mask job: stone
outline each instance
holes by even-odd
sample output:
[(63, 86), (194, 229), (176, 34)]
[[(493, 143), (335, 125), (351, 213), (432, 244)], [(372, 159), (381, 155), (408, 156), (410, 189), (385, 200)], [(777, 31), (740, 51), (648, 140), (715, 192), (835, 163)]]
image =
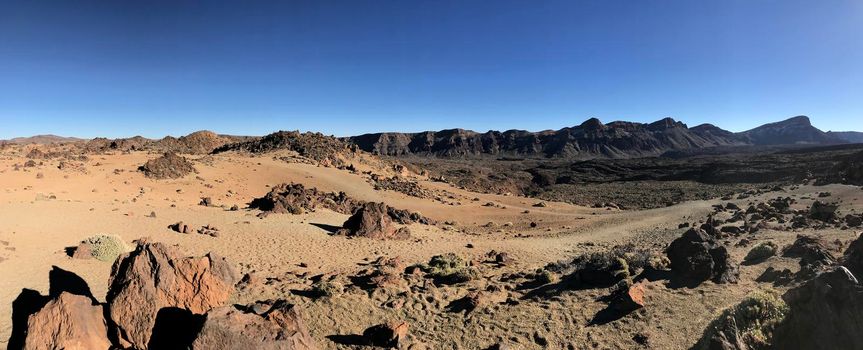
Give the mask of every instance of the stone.
[(139, 242), (135, 250), (121, 257), (113, 264), (107, 297), (110, 316), (117, 324), (118, 339), (123, 347), (147, 348), (159, 313), (163, 308), (184, 310), (195, 315), (201, 315), (215, 307), (222, 306), (233, 292), (237, 278), (236, 271), (223, 259), (211, 254), (200, 257), (182, 257), (176, 250), (161, 243), (150, 243), (145, 240)]
[(736, 283), (739, 277), (739, 267), (732, 259), (724, 246), (719, 245), (716, 240), (700, 229), (692, 228), (671, 243), (666, 251), (673, 273), (687, 281), (696, 282), (711, 280), (716, 283)]
[(31, 350), (51, 350), (55, 349), (78, 350), (86, 350), (109, 349), (112, 345), (108, 337), (107, 323), (103, 314), (103, 307), (99, 305), (94, 305), (91, 299), (85, 296), (62, 292), (57, 298), (50, 301), (36, 313), (30, 316), (27, 322), (27, 334), (24, 349)]
[(224, 349), (251, 350), (258, 349), (267, 350), (271, 349), (292, 350), (314, 350), (318, 349), (316, 342), (312, 339), (297, 307), (284, 300), (266, 300), (243, 306), (238, 305), (217, 307), (208, 312), (203, 325), (192, 345), (191, 349)]
[(363, 333), (363, 341), (368, 345), (383, 347), (397, 347), (406, 340), (409, 324), (406, 322), (393, 322), (395, 323), (381, 324), (367, 328)]

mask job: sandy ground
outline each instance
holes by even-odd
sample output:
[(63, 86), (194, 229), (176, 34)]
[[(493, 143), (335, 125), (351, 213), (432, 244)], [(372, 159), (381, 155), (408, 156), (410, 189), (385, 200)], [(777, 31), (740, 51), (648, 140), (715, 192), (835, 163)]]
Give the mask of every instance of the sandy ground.
[[(518, 263), (509, 269), (530, 270), (590, 249), (584, 242), (602, 246), (626, 242), (662, 246), (682, 232), (676, 225), (704, 217), (719, 200), (690, 202), (666, 208), (640, 211), (621, 211), (589, 208), (550, 202), (547, 207), (534, 207), (535, 199), (472, 193), (440, 183), (422, 181), (424, 187), (450, 193), (462, 205), (451, 205), (389, 191), (377, 191), (360, 175), (336, 169), (233, 154), (210, 156), (195, 163), (199, 173), (179, 180), (151, 180), (135, 170), (154, 154), (96, 155), (82, 169), (58, 169), (56, 159), (33, 168), (12, 169), (24, 158), (5, 156), (0, 162), (0, 347), (5, 345), (11, 331), (11, 304), (23, 287), (48, 292), (48, 272), (54, 265), (84, 277), (97, 298), (104, 301), (111, 264), (94, 260), (78, 260), (68, 257), (63, 250), (94, 234), (117, 234), (129, 242), (142, 237), (178, 245), (191, 256), (213, 251), (233, 262), (241, 273), (253, 271), (272, 276), (299, 271), (311, 274), (356, 272), (358, 265), (379, 256), (399, 256), (409, 264), (426, 261), (434, 255), (452, 251), (466, 256), (479, 255), (493, 249), (510, 253)], [(708, 283), (696, 289), (670, 289), (659, 281), (649, 283), (647, 301), (651, 306), (633, 316), (605, 326), (586, 327), (585, 322), (602, 307), (595, 300), (602, 291), (581, 291), (564, 298), (495, 309), (466, 319), (428, 311), (428, 318), (411, 331), (433, 348), (476, 348), (489, 345), (508, 332), (527, 348), (538, 347), (535, 337), (548, 338), (549, 348), (631, 348), (631, 333), (649, 333), (653, 348), (685, 348), (692, 345), (711, 317), (759, 285), (753, 281), (767, 265), (742, 267), (742, 282), (733, 286), (718, 286)], [(455, 221), (454, 231), (438, 226), (411, 225), (414, 239), (403, 241), (381, 241), (331, 236), (316, 224), (339, 226), (348, 216), (324, 210), (302, 215), (271, 215), (260, 219), (253, 210), (230, 211), (224, 208), (237, 204), (243, 209), (252, 198), (266, 194), (269, 186), (284, 182), (296, 182), (327, 191), (342, 191), (357, 199), (385, 202), (393, 207), (414, 210), (439, 221)], [(323, 303), (303, 301), (312, 333), (325, 349), (340, 346), (326, 339), (328, 335), (362, 331), (372, 317), (405, 317), (406, 311), (381, 311), (377, 304), (360, 300), (364, 296), (346, 295), (343, 300)], [(841, 186), (814, 189), (803, 186), (795, 194), (829, 190), (849, 207), (860, 212), (860, 188)], [(180, 220), (193, 226), (214, 225), (222, 231), (219, 237), (177, 234), (166, 227)], [(794, 240), (793, 233), (768, 232), (760, 237), (788, 244)], [(826, 230), (822, 233), (846, 240), (856, 236), (852, 231)], [(198, 206), (201, 197), (212, 197), (217, 207)], [(794, 267), (796, 263), (776, 258), (774, 264)], [(741, 259), (747, 251), (739, 248), (732, 253)], [(440, 338), (440, 334), (450, 334), (449, 339)], [(490, 201), (498, 206), (483, 206)]]

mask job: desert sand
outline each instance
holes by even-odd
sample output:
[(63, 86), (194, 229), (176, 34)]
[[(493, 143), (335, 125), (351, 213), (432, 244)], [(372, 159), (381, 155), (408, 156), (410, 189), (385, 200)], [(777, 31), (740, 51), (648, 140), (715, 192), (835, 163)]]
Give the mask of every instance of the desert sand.
[[(660, 251), (685, 230), (677, 225), (703, 219), (721, 199), (693, 201), (658, 209), (638, 210), (591, 208), (556, 202), (535, 206), (538, 200), (519, 196), (475, 193), (411, 174), (421, 187), (448, 196), (448, 202), (375, 189), (364, 174), (330, 167), (280, 160), (270, 154), (259, 156), (235, 152), (189, 157), (199, 172), (179, 179), (161, 180), (146, 178), (137, 168), (159, 154), (140, 152), (94, 155), (78, 166), (58, 169), (59, 160), (47, 159), (33, 167), (14, 169), (28, 159), (8, 152), (0, 161), (0, 314), (0, 345), (5, 346), (12, 332), (12, 304), (24, 287), (48, 294), (48, 272), (55, 266), (82, 276), (97, 299), (104, 302), (112, 263), (91, 259), (73, 259), (66, 250), (94, 234), (115, 234), (130, 244), (141, 237), (176, 246), (189, 255), (218, 254), (232, 263), (240, 274), (251, 274), (276, 281), (241, 290), (232, 297), (233, 302), (247, 303), (266, 298), (284, 298), (300, 306), (311, 335), (323, 349), (350, 348), (351, 336), (374, 324), (402, 320), (409, 322), (412, 348), (447, 349), (475, 349), (508, 342), (520, 349), (559, 348), (689, 348), (700, 338), (708, 323), (720, 312), (764, 284), (754, 281), (768, 266), (797, 269), (796, 260), (777, 256), (762, 264), (740, 266), (740, 282), (732, 284), (703, 283), (693, 288), (672, 287), (664, 280), (643, 280), (646, 307), (610, 323), (590, 324), (605, 304), (599, 301), (605, 289), (562, 291), (538, 298), (528, 298), (530, 290), (505, 290), (494, 295), (492, 306), (468, 313), (451, 310), (451, 304), (469, 292), (499, 283), (506, 274), (529, 272), (583, 253), (628, 243)], [(395, 208), (412, 210), (439, 222), (435, 225), (411, 224), (412, 237), (407, 240), (379, 240), (333, 236), (328, 227), (340, 227), (349, 215), (321, 209), (299, 215), (275, 214), (259, 217), (260, 210), (246, 209), (251, 200), (264, 194), (275, 184), (294, 182), (325, 191), (341, 191), (358, 200), (382, 202)], [(396, 292), (351, 290), (329, 299), (310, 298), (300, 291), (309, 289), (313, 276), (354, 276), (379, 257), (399, 257), (407, 265), (422, 263), (439, 254), (453, 253), (478, 262), (491, 250), (507, 253), (513, 262), (500, 266), (478, 263), (483, 277), (466, 285), (443, 285), (428, 289), (404, 289)], [(833, 185), (823, 187), (801, 186), (780, 195), (802, 197), (826, 191), (843, 204), (842, 212), (860, 212), (863, 193), (855, 186)], [(219, 237), (174, 232), (167, 226), (180, 221), (196, 227), (207, 225), (219, 228)], [(755, 242), (771, 240), (782, 246), (793, 243), (795, 234), (763, 229)], [(846, 242), (856, 237), (855, 230), (819, 229), (821, 236)], [(741, 205), (778, 196), (774, 191), (735, 201)], [(728, 245), (731, 255), (740, 261), (750, 248)], [(202, 197), (212, 197), (213, 206), (199, 206)], [(386, 305), (400, 298), (398, 308)]]

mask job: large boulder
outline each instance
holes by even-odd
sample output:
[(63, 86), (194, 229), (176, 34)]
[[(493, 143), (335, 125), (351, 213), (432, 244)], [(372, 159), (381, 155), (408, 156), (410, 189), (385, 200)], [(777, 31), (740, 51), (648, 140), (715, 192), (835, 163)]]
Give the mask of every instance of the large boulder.
[(783, 257), (801, 258), (799, 262), (801, 269), (796, 273), (797, 280), (807, 280), (813, 278), (819, 273), (831, 269), (833, 265), (837, 262), (833, 255), (832, 255), (821, 237), (804, 235), (798, 235), (794, 243), (783, 250)]
[(201, 315), (218, 306), (222, 306), (234, 291), (234, 286), (237, 281), (237, 274), (226, 261), (211, 254), (200, 257), (183, 257), (173, 248), (160, 243), (143, 242), (139, 242), (135, 250), (119, 258), (112, 268), (110, 283), (107, 299), (111, 319), (116, 323), (120, 345), (140, 349), (148, 348), (158, 316), (177, 314), (173, 310), (179, 310), (196, 315)]
[(686, 281), (699, 283), (703, 281), (710, 280), (716, 283), (736, 283), (739, 277), (739, 267), (732, 259), (724, 246), (719, 245), (716, 240), (702, 230), (693, 228), (689, 230), (670, 244), (666, 252), (671, 264), (672, 273)]
[(206, 319), (200, 332), (192, 345), (192, 349), (235, 349), (239, 350), (250, 349), (314, 350), (318, 348), (308, 331), (296, 307), (283, 300), (270, 300), (252, 304), (247, 306), (225, 306), (216, 308), (207, 313)]
[(855, 240), (851, 243), (845, 252), (842, 266), (846, 267), (856, 276), (863, 276), (863, 233)]
[(89, 297), (62, 292), (58, 297), (50, 301), (36, 313), (30, 316), (27, 322), (27, 332), (24, 349), (33, 350), (52, 350), (56, 349), (77, 350), (86, 350), (107, 349), (111, 348), (111, 343), (108, 337), (107, 323), (104, 317), (102, 305), (94, 305)]
[(779, 349), (863, 349), (863, 310), (863, 287), (852, 273), (844, 267), (839, 266), (830, 271), (820, 274), (814, 279), (799, 287), (789, 290), (783, 297), (789, 308), (789, 314), (776, 330), (773, 342), (774, 348)]
[(827, 222), (834, 220), (836, 217), (836, 212), (838, 208), (838, 205), (830, 203), (826, 203), (816, 200), (810, 208), (809, 216), (813, 219), (822, 221)]
[(409, 231), (404, 228), (400, 229), (396, 228), (391, 217), (388, 213), (388, 206), (383, 203), (367, 202), (362, 205), (355, 213), (344, 222), (343, 229), (339, 230), (339, 233), (347, 236), (357, 236), (378, 239), (405, 239), (410, 237)]

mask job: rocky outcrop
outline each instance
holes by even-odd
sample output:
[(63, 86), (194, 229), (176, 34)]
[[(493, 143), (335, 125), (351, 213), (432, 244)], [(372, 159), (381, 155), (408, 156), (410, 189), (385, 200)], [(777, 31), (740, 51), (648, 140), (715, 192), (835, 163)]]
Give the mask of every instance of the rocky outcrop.
[(344, 222), (343, 227), (338, 233), (347, 236), (351, 236), (364, 237), (376, 239), (405, 239), (410, 237), (409, 231), (405, 228), (396, 228), (388, 213), (388, 207), (383, 203), (367, 202), (362, 206), (350, 217)]
[(739, 267), (732, 259), (724, 246), (720, 245), (716, 240), (700, 229), (693, 228), (689, 230), (670, 244), (666, 251), (673, 273), (684, 281), (698, 283), (708, 280), (718, 283), (736, 283), (739, 277)]
[(172, 179), (181, 178), (196, 171), (192, 163), (185, 158), (169, 151), (161, 157), (149, 160), (143, 165), (139, 167), (139, 171), (143, 172), (146, 177), (156, 179)]
[(135, 250), (119, 258), (112, 268), (111, 280), (107, 299), (110, 317), (117, 325), (118, 337), (123, 347), (147, 348), (158, 316), (163, 309), (180, 310), (197, 315), (204, 314), (214, 307), (222, 306), (233, 292), (237, 277), (236, 273), (226, 261), (211, 254), (200, 257), (183, 257), (172, 248), (160, 243), (139, 242)]
[(300, 156), (322, 165), (331, 166), (345, 166), (344, 157), (355, 151), (353, 146), (337, 138), (319, 133), (291, 131), (279, 131), (257, 139), (225, 145), (214, 150), (213, 153), (220, 153), (230, 151), (241, 151), (253, 153), (264, 153), (281, 150), (296, 152)]
[(655, 156), (671, 150), (744, 144), (735, 135), (715, 127), (711, 128), (705, 126), (689, 129), (685, 124), (666, 118), (650, 124), (623, 122), (601, 123), (597, 118), (592, 118), (578, 126), (565, 128), (555, 131), (531, 132), (520, 130), (477, 132), (459, 129), (413, 133), (383, 133), (362, 135), (348, 138), (360, 148), (375, 154), (395, 156), (415, 154), (454, 157), (484, 155), (499, 155), (590, 158), (597, 157), (625, 158), (639, 156)]
[[(300, 184), (291, 183), (273, 186), (271, 190), (262, 197), (253, 199), (249, 206), (250, 208), (261, 210), (261, 216), (265, 216), (271, 213), (276, 214), (300, 214), (313, 211), (320, 207), (344, 214), (354, 214), (361, 208), (367, 205), (367, 202), (348, 197), (344, 192), (337, 193), (320, 191), (315, 188), (307, 188)], [(385, 206), (385, 212), (392, 220), (400, 224), (410, 224), (414, 223), (427, 224), (433, 224), (434, 221), (415, 212)]]
[(56, 349), (77, 350), (94, 350), (111, 348), (111, 343), (108, 337), (107, 323), (103, 315), (103, 305), (94, 305), (91, 299), (85, 296), (62, 292), (59, 296), (49, 302), (37, 312), (29, 317), (27, 324), (27, 332), (24, 349), (31, 350), (52, 350)]
[(192, 344), (191, 349), (255, 349), (310, 350), (319, 349), (311, 337), (295, 305), (288, 304), (285, 300), (269, 300), (245, 306), (225, 306), (216, 308), (207, 313), (205, 321), (197, 337)]
[(828, 272), (823, 273), (814, 279), (799, 287), (789, 290), (783, 297), (789, 308), (789, 314), (776, 330), (773, 340), (774, 349), (863, 349), (863, 318), (863, 288), (856, 277), (845, 267), (839, 266)]

